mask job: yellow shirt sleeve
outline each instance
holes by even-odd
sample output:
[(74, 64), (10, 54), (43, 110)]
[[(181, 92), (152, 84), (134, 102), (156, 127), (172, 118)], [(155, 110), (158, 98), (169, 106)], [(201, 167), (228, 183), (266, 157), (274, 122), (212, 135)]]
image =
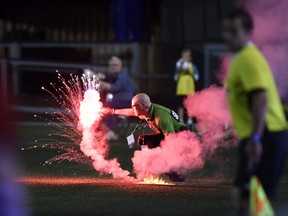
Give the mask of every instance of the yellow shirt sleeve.
[(259, 89), (264, 89), (264, 90), (268, 88), (269, 82), (267, 81), (266, 70), (263, 66), (262, 64), (266, 64), (264, 62), (260, 64), (255, 64), (255, 62), (253, 62), (254, 58), (246, 59), (242, 61), (244, 62), (245, 60), (245, 63), (241, 65), (242, 69), (239, 70), (243, 71), (243, 72), (239, 74), (243, 85), (243, 89), (247, 92), (248, 92)]

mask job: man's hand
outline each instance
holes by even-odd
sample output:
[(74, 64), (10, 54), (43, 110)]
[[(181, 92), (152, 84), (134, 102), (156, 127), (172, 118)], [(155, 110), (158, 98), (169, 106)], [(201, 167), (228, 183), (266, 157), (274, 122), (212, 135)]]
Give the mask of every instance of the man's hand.
[(262, 154), (263, 150), (263, 147), (261, 142), (255, 142), (251, 140), (249, 140), (246, 147), (246, 151), (248, 156), (248, 167), (247, 167), (249, 172), (253, 173), (254, 172), (256, 167), (258, 166), (261, 159)]
[(107, 82), (103, 81), (100, 81), (100, 89), (108, 91), (112, 90), (111, 89), (111, 84)]
[(107, 115), (111, 115), (115, 114), (115, 109), (114, 108), (104, 107), (103, 109), (102, 107), (101, 114), (103, 116)]
[(107, 77), (106, 76), (104, 73), (97, 73), (96, 76), (98, 79), (103, 80)]

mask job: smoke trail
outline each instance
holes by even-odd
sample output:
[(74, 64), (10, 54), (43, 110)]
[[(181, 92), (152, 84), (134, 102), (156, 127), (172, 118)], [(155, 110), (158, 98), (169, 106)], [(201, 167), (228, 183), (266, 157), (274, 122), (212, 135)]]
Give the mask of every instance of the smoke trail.
[(203, 168), (204, 162), (202, 155), (201, 145), (197, 136), (193, 133), (189, 131), (183, 131), (177, 134), (171, 134), (162, 141), (160, 147), (157, 148), (139, 151), (135, 151), (134, 156), (132, 159), (134, 170), (137, 175), (137, 179), (142, 179), (150, 175), (158, 175), (169, 172), (174, 171), (185, 174), (192, 170)]
[(229, 70), (229, 66), (232, 59), (232, 55), (228, 53), (226, 53), (219, 56), (219, 63), (218, 68), (214, 71), (213, 72), (215, 76), (221, 85), (224, 85), (225, 80), (228, 72)]
[[(133, 179), (127, 175), (129, 175), (128, 171), (122, 170), (116, 158), (109, 160), (107, 159), (109, 148), (103, 129), (100, 125), (101, 116), (100, 111), (102, 107), (102, 103), (100, 101), (100, 96), (98, 91), (99, 85), (97, 77), (88, 75), (81, 78), (82, 84), (81, 83), (78, 76), (70, 75), (71, 79), (67, 81), (57, 72), (61, 86), (59, 87), (51, 83), (55, 93), (48, 90), (43, 87), (42, 89), (52, 96), (56, 103), (62, 107), (66, 111), (64, 112), (53, 108), (49, 120), (49, 125), (55, 126), (58, 129), (48, 135), (53, 136), (60, 137), (61, 141), (58, 139), (49, 139), (50, 144), (30, 147), (32, 148), (41, 147), (39, 148), (48, 147), (54, 149), (60, 149), (65, 152), (45, 161), (45, 164), (50, 164), (53, 162), (66, 160), (79, 162), (88, 165), (92, 164), (93, 168), (101, 173), (107, 173), (112, 174), (114, 178)], [(85, 91), (83, 96), (83, 86)], [(75, 124), (76, 121), (79, 125)], [(71, 146), (71, 140), (73, 144)]]
[(82, 140), (80, 144), (80, 148), (83, 153), (87, 156), (91, 158), (93, 162), (93, 167), (98, 171), (102, 173), (108, 173), (113, 175), (113, 178), (119, 178), (132, 179), (127, 175), (131, 174), (127, 171), (122, 169), (116, 158), (110, 160), (106, 160), (105, 158), (108, 152), (107, 140), (103, 139), (103, 132), (99, 128), (100, 112), (102, 105), (99, 101), (100, 97), (98, 91), (90, 89), (85, 92), (83, 101), (80, 104), (80, 119), (78, 127), (82, 129)]
[(281, 98), (288, 101), (288, 78), (287, 74), (288, 70), (288, 63), (287, 59), (288, 53), (288, 28), (285, 26), (288, 21), (288, 0), (263, 0), (259, 1), (255, 0), (246, 1), (242, 0), (238, 0), (237, 2), (239, 6), (244, 6), (252, 14), (254, 21), (255, 25), (253, 35), (253, 40), (261, 50), (268, 61), (270, 65), (274, 75)]
[(236, 139), (233, 133), (228, 129), (231, 124), (231, 117), (226, 102), (225, 91), (217, 87), (213, 86), (193, 95), (189, 95), (184, 102), (184, 106), (187, 108), (189, 115), (197, 117), (197, 129), (202, 133), (201, 138), (191, 131), (183, 131), (175, 134), (171, 134), (162, 141), (160, 147), (153, 149), (149, 149), (145, 151), (136, 151), (132, 160), (134, 169), (137, 175), (137, 178), (143, 178), (150, 175), (158, 175), (169, 172), (174, 171), (184, 174), (197, 169), (201, 169), (204, 165), (206, 160), (220, 147), (229, 147), (235, 143)]
[(187, 97), (184, 101), (184, 105), (189, 115), (197, 118), (197, 130), (202, 133), (201, 140), (203, 144), (203, 150), (207, 156), (212, 155), (217, 148), (222, 147), (229, 147), (235, 140), (234, 134), (229, 133), (233, 130), (229, 128), (232, 126), (232, 121), (226, 98), (226, 93), (224, 89), (219, 87), (214, 86), (210, 86), (210, 87)]

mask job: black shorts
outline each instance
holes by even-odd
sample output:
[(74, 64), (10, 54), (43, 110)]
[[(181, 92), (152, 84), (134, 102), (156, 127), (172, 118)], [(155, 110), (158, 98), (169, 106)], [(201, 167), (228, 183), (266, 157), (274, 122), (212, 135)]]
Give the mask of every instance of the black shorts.
[[(256, 176), (258, 176), (268, 197), (272, 197), (276, 196), (276, 189), (280, 179), (285, 163), (285, 159), (287, 154), (288, 140), (288, 135), (286, 131), (278, 132), (269, 132), (265, 131), (262, 140), (263, 148), (263, 152), (260, 163), (255, 171)], [(244, 197), (248, 197), (249, 193), (249, 180), (251, 176), (247, 169), (247, 164), (248, 158), (245, 149), (248, 139), (240, 140), (239, 147), (238, 167), (235, 181), (235, 185), (242, 189), (242, 193)]]
[[(161, 141), (164, 140), (165, 137), (163, 133), (160, 133), (156, 134), (143, 134), (139, 136), (137, 142), (139, 149), (141, 149), (141, 145), (146, 145), (149, 149), (158, 147), (159, 146), (160, 146)], [(189, 130), (189, 128), (185, 126), (182, 126), (179, 131)]]
[(143, 134), (138, 137), (138, 141), (137, 141), (139, 149), (141, 149), (140, 145), (147, 145), (147, 146), (149, 149), (158, 147), (158, 145), (159, 147), (161, 142), (165, 137), (163, 133), (159, 133), (157, 134)]

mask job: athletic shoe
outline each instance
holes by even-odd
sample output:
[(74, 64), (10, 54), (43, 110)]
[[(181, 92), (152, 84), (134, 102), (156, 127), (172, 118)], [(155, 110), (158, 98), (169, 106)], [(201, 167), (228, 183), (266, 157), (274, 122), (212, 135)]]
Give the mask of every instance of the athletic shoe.
[(177, 172), (172, 172), (170, 173), (166, 173), (166, 175), (168, 175), (170, 180), (176, 182), (185, 182), (186, 179), (185, 176), (175, 173)]

